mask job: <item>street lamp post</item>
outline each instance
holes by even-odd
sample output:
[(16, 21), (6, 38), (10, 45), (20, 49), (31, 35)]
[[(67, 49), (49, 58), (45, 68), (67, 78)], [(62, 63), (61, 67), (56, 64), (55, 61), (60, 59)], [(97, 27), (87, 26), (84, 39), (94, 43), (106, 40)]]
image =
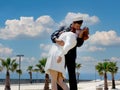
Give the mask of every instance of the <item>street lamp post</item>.
[(96, 81), (96, 65), (95, 67), (95, 83)]
[[(25, 56), (23, 55), (17, 55), (15, 56), (19, 57), (19, 71), (21, 68), (21, 57)], [(19, 90), (20, 90), (20, 72), (19, 74)]]

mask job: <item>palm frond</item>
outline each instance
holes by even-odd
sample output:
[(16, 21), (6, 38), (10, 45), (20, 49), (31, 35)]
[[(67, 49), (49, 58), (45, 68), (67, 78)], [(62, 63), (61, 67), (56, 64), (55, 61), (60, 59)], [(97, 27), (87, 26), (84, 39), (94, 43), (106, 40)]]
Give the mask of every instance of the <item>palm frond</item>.
[(17, 68), (19, 64), (15, 63), (13, 63), (10, 69), (13, 73)]
[(4, 69), (2, 68), (4, 67), (0, 66), (0, 72)]
[(19, 69), (15, 71), (17, 72), (17, 73), (21, 75), (22, 74), (22, 70), (20, 69)]

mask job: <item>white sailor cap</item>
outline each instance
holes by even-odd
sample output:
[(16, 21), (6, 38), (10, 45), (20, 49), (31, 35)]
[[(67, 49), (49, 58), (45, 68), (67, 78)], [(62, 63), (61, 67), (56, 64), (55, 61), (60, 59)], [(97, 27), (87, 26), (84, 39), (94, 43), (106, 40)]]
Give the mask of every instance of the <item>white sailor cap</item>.
[(76, 22), (83, 21), (83, 17), (77, 17), (73, 19), (73, 22)]

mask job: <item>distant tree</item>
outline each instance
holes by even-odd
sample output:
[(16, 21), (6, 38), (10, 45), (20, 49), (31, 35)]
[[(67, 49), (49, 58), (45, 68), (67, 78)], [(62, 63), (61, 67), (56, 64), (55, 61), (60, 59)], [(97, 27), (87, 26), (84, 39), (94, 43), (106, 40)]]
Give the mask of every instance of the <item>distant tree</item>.
[(81, 64), (80, 63), (76, 63), (76, 72), (77, 82), (79, 82), (79, 76), (80, 74), (79, 69), (81, 68)]
[(32, 85), (32, 72), (34, 71), (33, 66), (28, 66), (27, 70), (30, 76), (30, 82)]
[(17, 73), (22, 74), (22, 71), (18, 69), (17, 69), (19, 64), (17, 64), (15, 59), (11, 60), (11, 58), (7, 58), (6, 60), (0, 58), (1, 64), (1, 68), (3, 69), (1, 69), (2, 71), (5, 67), (6, 71), (6, 75), (5, 86), (5, 90), (11, 90), (10, 83), (10, 70), (12, 72), (16, 71)]
[(99, 75), (104, 76), (104, 90), (108, 90), (107, 75), (108, 70), (109, 66), (108, 68), (109, 62), (106, 61), (102, 63), (100, 61), (96, 66), (96, 70), (98, 71)]
[(38, 64), (36, 64), (37, 69), (34, 70), (37, 71), (38, 73), (38, 71), (44, 74), (45, 74), (45, 87), (44, 85), (44, 90), (49, 90), (49, 76), (50, 75), (46, 74), (45, 73), (45, 66), (47, 59), (48, 58), (42, 58), (41, 61), (40, 59)]
[(115, 82), (114, 75), (117, 73), (118, 69), (116, 62), (109, 62), (109, 66), (108, 64), (109, 69), (107, 70), (111, 73), (112, 81), (112, 89), (116, 89)]

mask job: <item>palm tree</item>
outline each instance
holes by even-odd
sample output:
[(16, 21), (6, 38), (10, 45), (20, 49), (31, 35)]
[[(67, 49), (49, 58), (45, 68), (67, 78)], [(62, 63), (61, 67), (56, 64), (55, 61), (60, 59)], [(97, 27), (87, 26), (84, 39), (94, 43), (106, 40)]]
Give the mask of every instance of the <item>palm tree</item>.
[(7, 58), (6, 60), (2, 59), (0, 59), (1, 63), (1, 68), (5, 68), (6, 70), (6, 75), (5, 86), (5, 90), (11, 90), (10, 85), (10, 70), (12, 72), (16, 71), (16, 72), (21, 74), (22, 72), (22, 71), (17, 69), (17, 68), (19, 64), (17, 64), (15, 59), (11, 60), (11, 58)]
[(96, 66), (96, 70), (98, 71), (99, 75), (104, 76), (104, 90), (108, 90), (107, 75), (108, 69), (108, 64), (110, 63), (106, 61), (102, 63), (100, 61)]
[(76, 64), (76, 72), (77, 82), (79, 82), (79, 74), (80, 76), (79, 70), (81, 66), (81, 64), (77, 63)]
[(33, 66), (28, 66), (27, 70), (30, 76), (30, 82), (32, 85), (32, 73), (34, 70), (33, 71)]
[[(38, 71), (42, 73), (45, 73), (45, 70), (44, 70), (47, 59), (48, 58), (42, 58), (41, 61), (40, 59), (38, 64), (36, 64), (37, 69), (34, 70)], [(45, 81), (44, 90), (49, 90), (49, 75), (47, 74), (45, 74)]]
[(114, 76), (117, 72), (118, 70), (118, 66), (117, 68), (116, 62), (109, 62), (109, 70), (107, 70), (111, 73), (112, 79), (112, 89), (113, 89), (117, 88), (115, 86), (115, 81)]
[(0, 66), (0, 73), (3, 69), (2, 66)]

